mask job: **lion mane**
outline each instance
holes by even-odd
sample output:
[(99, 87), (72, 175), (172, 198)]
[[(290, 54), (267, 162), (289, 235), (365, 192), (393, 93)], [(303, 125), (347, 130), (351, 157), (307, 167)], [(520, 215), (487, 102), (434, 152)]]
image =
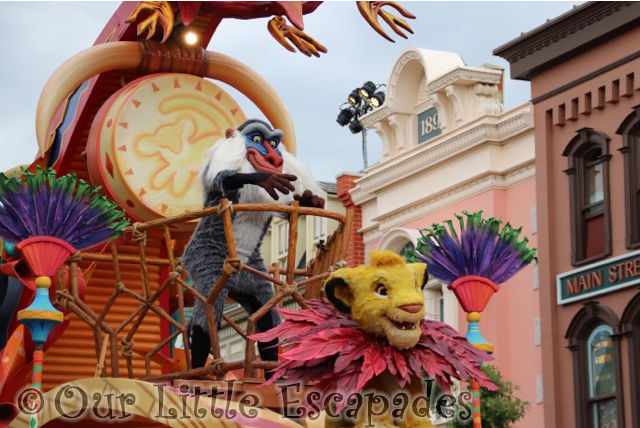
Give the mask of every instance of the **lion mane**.
[(361, 391), (383, 374), (395, 378), (399, 387), (403, 388), (419, 380), (420, 386), (426, 374), (446, 391), (450, 390), (452, 379), (465, 380), (473, 377), (482, 386), (492, 390), (497, 389), (484, 374), (477, 362), (493, 359), (486, 353), (478, 350), (448, 324), (426, 319), (422, 290), (428, 279), (427, 268), (423, 263), (406, 263), (402, 257), (387, 251), (372, 251), (369, 265), (337, 270), (330, 275), (324, 286), (326, 298), (307, 301), (309, 308), (297, 310), (277, 309), (286, 321), (268, 332), (252, 335), (252, 339), (265, 342), (279, 337), (284, 350), (281, 356), (281, 362), (265, 385), (285, 376), (284, 385), (307, 384), (312, 381), (318, 382), (314, 388), (324, 394), (339, 392), (346, 396)]

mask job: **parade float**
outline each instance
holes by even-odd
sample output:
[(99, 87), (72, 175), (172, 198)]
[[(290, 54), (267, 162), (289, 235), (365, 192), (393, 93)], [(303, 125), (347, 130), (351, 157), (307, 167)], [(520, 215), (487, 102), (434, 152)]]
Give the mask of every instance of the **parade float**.
[[(264, 384), (265, 371), (277, 369), (280, 363), (256, 356), (256, 343), (261, 341), (260, 320), (286, 299), (293, 299), (303, 311), (318, 310), (323, 286), (345, 258), (351, 229), (352, 211), (343, 215), (322, 209), (317, 199), (300, 195), (288, 203), (245, 203), (224, 197), (203, 208), (201, 174), (206, 156), (217, 141), (233, 139), (250, 124), (240, 106), (216, 81), (232, 86), (254, 103), (269, 121), (268, 132), (282, 131), (278, 141), (264, 141), (265, 160), (282, 144), (282, 157), (295, 163), (296, 143), (294, 126), (281, 98), (265, 80), (238, 60), (205, 49), (222, 19), (270, 18), (266, 29), (284, 48), (311, 56), (326, 52), (326, 48), (303, 31), (303, 14), (315, 12), (321, 2), (122, 2), (91, 48), (77, 54), (57, 69), (45, 85), (37, 108), (36, 131), (40, 154), (32, 165), (2, 177), (0, 192), (3, 223), (2, 273), (18, 292), (0, 361), (0, 414), (7, 425), (20, 427), (117, 424), (121, 426), (244, 426), (296, 427), (323, 420), (305, 420), (296, 399), (284, 400), (276, 379)], [(234, 217), (265, 214), (282, 216), (289, 222), (287, 266), (264, 271), (254, 268), (241, 253)], [(226, 252), (214, 285), (206, 294), (194, 284), (181, 260), (195, 227), (209, 218), (218, 218)], [(430, 325), (426, 342), (448, 334), (455, 353), (441, 349), (432, 354), (416, 354), (422, 365), (412, 367), (414, 377), (424, 371), (448, 384), (452, 377), (472, 375), (488, 386), (474, 362), (484, 358), (449, 327)], [(220, 294), (239, 275), (249, 275), (273, 285), (272, 297), (250, 313), (246, 326), (240, 326), (223, 313), (216, 314), (214, 304), (219, 298), (232, 303), (233, 295)], [(303, 270), (295, 267), (298, 221), (301, 216), (320, 216), (339, 223), (336, 231)], [(400, 37), (411, 31), (406, 21), (381, 8), (387, 6), (408, 19), (414, 16), (393, 2), (356, 2), (361, 15), (381, 36), (390, 39), (377, 21), (382, 18)], [(193, 305), (204, 307), (211, 357), (200, 367), (193, 366), (190, 316)], [(220, 352), (217, 316), (246, 341), (243, 360), (226, 362)], [(281, 353), (297, 346), (294, 340), (281, 343)], [(299, 394), (319, 380), (308, 377)], [(385, 370), (375, 363), (375, 376)], [(352, 355), (350, 362), (357, 365), (360, 357)], [(425, 422), (405, 426), (430, 426)]]

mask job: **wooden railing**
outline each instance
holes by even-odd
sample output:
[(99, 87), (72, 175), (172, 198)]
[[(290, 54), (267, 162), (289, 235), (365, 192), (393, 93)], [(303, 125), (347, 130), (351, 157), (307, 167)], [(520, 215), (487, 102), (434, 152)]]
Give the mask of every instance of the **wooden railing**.
[[(96, 358), (96, 376), (106, 376), (108, 366), (111, 377), (121, 377), (119, 354), (126, 360), (126, 376), (134, 378), (132, 349), (139, 327), (144, 324), (147, 316), (153, 314), (156, 321), (158, 317), (173, 326), (175, 330), (144, 355), (146, 375), (144, 381), (168, 381), (178, 379), (191, 379), (211, 374), (220, 380), (228, 371), (242, 369), (245, 378), (256, 378), (256, 369), (271, 369), (277, 366), (277, 362), (256, 360), (254, 341), (248, 337), (256, 332), (256, 322), (270, 310), (289, 296), (304, 308), (308, 307), (304, 300), (319, 297), (322, 284), (329, 274), (332, 266), (345, 259), (351, 229), (352, 211), (344, 215), (314, 208), (300, 207), (295, 200), (290, 206), (271, 204), (232, 204), (223, 198), (219, 206), (188, 213), (173, 217), (135, 224), (125, 230), (125, 240), (136, 242), (139, 256), (119, 255), (116, 241), (109, 242), (110, 254), (85, 252), (75, 254), (68, 261), (70, 279), (66, 287), (62, 269), (59, 273), (56, 305), (70, 310), (93, 330)], [(208, 296), (204, 296), (185, 280), (185, 273), (175, 252), (170, 226), (212, 215), (219, 215), (223, 222), (228, 251), (221, 275)], [(243, 211), (265, 211), (289, 214), (289, 236), (287, 265), (283, 268), (272, 268), (269, 273), (259, 271), (245, 264), (238, 258), (232, 224), (232, 213)], [(214, 303), (227, 281), (242, 269), (274, 284), (275, 296), (249, 317), (244, 330), (225, 314), (221, 316), (246, 342), (244, 358), (240, 361), (224, 361), (221, 357)], [(95, 311), (79, 297), (78, 272), (80, 260), (112, 263), (115, 281), (113, 291), (102, 310)], [(214, 361), (205, 367), (192, 369), (187, 325), (184, 313), (186, 292), (205, 304), (210, 340)], [(295, 262), (298, 233), (298, 220), (300, 216), (319, 216), (339, 222), (338, 228), (304, 270), (296, 269)], [(151, 365), (152, 357), (180, 335), (183, 339), (187, 370), (152, 376)], [(107, 316), (120, 296), (129, 296), (140, 303), (119, 325), (108, 325)], [(140, 265), (141, 294), (128, 288), (120, 269), (123, 264)], [(171, 287), (176, 290), (179, 315), (179, 320), (174, 320), (157, 301)], [(167, 257), (147, 257), (145, 250), (148, 232), (162, 237)], [(148, 270), (150, 266), (161, 266), (169, 269), (166, 279), (156, 290), (151, 290)], [(297, 283), (293, 280), (301, 275), (307, 278)], [(304, 285), (306, 290), (304, 298), (298, 290)], [(108, 363), (106, 356), (109, 349), (110, 356)], [(73, 350), (69, 350), (71, 362)], [(92, 287), (90, 280), (87, 287)]]

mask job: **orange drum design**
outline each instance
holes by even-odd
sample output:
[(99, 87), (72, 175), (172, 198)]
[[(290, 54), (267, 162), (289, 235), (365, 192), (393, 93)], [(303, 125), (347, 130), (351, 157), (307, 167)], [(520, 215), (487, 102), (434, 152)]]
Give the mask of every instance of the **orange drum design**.
[[(244, 113), (230, 95), (213, 83), (202, 78), (185, 74), (154, 74), (133, 81), (112, 95), (99, 111), (93, 122), (87, 146), (87, 161), (92, 184), (104, 186), (105, 192), (114, 200), (119, 201), (122, 208), (137, 221), (146, 221), (158, 218), (169, 217), (200, 209), (202, 205), (202, 189), (198, 179), (205, 153), (215, 142), (224, 137), (228, 128), (236, 128), (246, 120)], [(174, 231), (190, 232), (196, 223), (191, 223)]]

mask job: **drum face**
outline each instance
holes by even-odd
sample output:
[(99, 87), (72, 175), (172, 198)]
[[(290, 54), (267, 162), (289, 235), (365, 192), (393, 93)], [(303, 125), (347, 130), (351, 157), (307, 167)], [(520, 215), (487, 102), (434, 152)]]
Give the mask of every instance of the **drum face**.
[[(200, 209), (202, 205), (202, 189), (198, 177), (207, 150), (220, 139), (225, 138), (225, 131), (229, 128), (235, 129), (246, 120), (246, 116), (230, 95), (212, 82), (192, 75), (170, 73), (149, 75), (131, 82), (110, 97), (101, 108), (93, 121), (87, 145), (87, 163), (92, 184), (102, 186), (108, 197), (119, 202), (122, 208), (138, 222), (173, 216)], [(195, 221), (173, 227), (172, 232), (191, 232), (195, 225)]]

